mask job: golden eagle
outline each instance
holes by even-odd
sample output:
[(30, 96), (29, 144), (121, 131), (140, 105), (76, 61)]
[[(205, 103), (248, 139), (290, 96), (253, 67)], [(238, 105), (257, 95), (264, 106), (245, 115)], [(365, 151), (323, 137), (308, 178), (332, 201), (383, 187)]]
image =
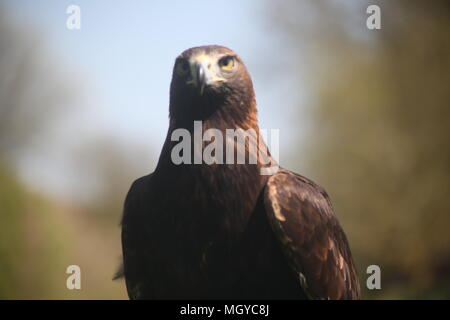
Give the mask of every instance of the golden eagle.
[[(259, 139), (256, 102), (251, 78), (241, 58), (233, 51), (225, 47), (214, 45), (191, 48), (183, 52), (175, 61), (170, 91), (170, 123), (168, 133), (155, 172), (138, 179), (132, 185), (126, 198), (122, 223), (123, 270), (130, 299), (360, 299), (360, 288), (346, 237), (336, 217), (326, 192), (319, 186), (307, 178), (281, 168), (272, 175), (261, 174), (261, 169), (267, 165), (259, 159), (254, 163), (174, 163), (172, 150), (178, 142), (171, 136), (178, 128), (193, 134), (195, 121), (200, 121), (203, 131), (212, 128), (224, 133), (229, 129), (255, 130)], [(254, 154), (248, 139), (244, 143), (247, 156)], [(195, 155), (195, 145), (190, 149), (184, 150), (182, 156)], [(257, 150), (265, 146), (263, 142), (257, 144)], [(235, 150), (239, 143), (232, 139)]]

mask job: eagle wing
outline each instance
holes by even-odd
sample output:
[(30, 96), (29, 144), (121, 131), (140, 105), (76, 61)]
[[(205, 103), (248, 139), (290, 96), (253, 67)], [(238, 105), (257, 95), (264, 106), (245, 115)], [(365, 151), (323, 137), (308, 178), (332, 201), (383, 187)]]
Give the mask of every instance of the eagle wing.
[(144, 217), (151, 214), (146, 207), (145, 196), (145, 192), (148, 187), (150, 179), (152, 175), (148, 175), (138, 179), (133, 183), (125, 199), (124, 210), (122, 222), (122, 240), (123, 262), (123, 271), (125, 278), (128, 294), (131, 299), (141, 299), (148, 296), (150, 292), (144, 292), (144, 289), (148, 291), (149, 285), (142, 281), (149, 281), (147, 275), (148, 271), (144, 268), (149, 264), (146, 263), (150, 255), (148, 251), (150, 250), (148, 244), (145, 240), (145, 234), (143, 228)]
[(310, 299), (360, 299), (360, 288), (347, 239), (336, 217), (326, 192), (313, 182), (301, 176), (287, 170), (280, 169), (277, 174), (271, 176), (267, 182), (264, 197), (264, 203), (272, 228), (281, 244), (284, 253), (291, 267), (298, 277), (302, 289)]

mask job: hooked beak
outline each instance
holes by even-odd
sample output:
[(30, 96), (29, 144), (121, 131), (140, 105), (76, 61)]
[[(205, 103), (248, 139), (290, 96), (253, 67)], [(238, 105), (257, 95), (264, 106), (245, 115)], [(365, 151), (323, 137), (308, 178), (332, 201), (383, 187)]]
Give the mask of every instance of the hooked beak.
[(195, 74), (197, 85), (200, 95), (202, 95), (205, 87), (209, 83), (209, 79), (208, 74), (209, 76), (209, 71), (205, 64), (202, 62), (200, 62), (196, 64)]
[(192, 79), (187, 82), (193, 84), (197, 89), (200, 95), (203, 95), (206, 87), (210, 86), (214, 86), (221, 82), (225, 82), (227, 80), (217, 74), (218, 72), (213, 59), (207, 56), (202, 55), (191, 60), (191, 67)]

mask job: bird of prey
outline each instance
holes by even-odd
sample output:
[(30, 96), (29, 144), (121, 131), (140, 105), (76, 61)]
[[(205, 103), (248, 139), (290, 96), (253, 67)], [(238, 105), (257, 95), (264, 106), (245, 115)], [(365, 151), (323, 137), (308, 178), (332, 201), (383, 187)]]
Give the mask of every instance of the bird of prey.
[[(360, 288), (348, 242), (334, 212), (328, 196), (322, 188), (307, 178), (282, 168), (271, 174), (260, 174), (265, 165), (259, 160), (254, 163), (175, 163), (172, 150), (178, 142), (171, 136), (178, 128), (193, 134), (195, 121), (201, 121), (202, 130), (213, 128), (224, 133), (229, 129), (254, 130), (259, 133), (255, 96), (250, 76), (241, 58), (234, 51), (222, 46), (213, 45), (190, 48), (176, 58), (170, 88), (169, 129), (155, 172), (138, 179), (133, 183), (126, 197), (122, 222), (123, 271), (129, 297), (133, 299), (360, 299)], [(245, 153), (251, 153), (250, 144), (245, 140)], [(194, 154), (193, 148), (183, 152)], [(239, 143), (233, 139), (235, 150)]]

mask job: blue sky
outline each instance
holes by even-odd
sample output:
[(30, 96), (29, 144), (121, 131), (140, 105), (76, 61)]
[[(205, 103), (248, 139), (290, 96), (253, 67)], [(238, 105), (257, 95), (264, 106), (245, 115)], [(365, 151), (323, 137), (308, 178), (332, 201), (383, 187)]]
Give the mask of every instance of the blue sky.
[[(291, 114), (296, 111), (295, 101), (301, 94), (297, 88), (291, 90), (285, 72), (289, 67), (289, 56), (284, 51), (283, 38), (271, 29), (269, 7), (265, 1), (156, 1), (52, 0), (16, 0), (4, 2), (12, 18), (24, 28), (36, 33), (45, 43), (46, 49), (57, 58), (62, 74), (74, 78), (79, 85), (80, 96), (72, 102), (76, 110), (60, 122), (60, 131), (42, 154), (41, 159), (33, 159), (34, 166), (26, 168), (28, 175), (42, 182), (44, 175), (50, 189), (60, 189), (65, 169), (63, 164), (58, 174), (58, 164), (49, 162), (45, 155), (53, 161), (66, 151), (59, 146), (80, 143), (98, 133), (105, 133), (124, 143), (137, 143), (154, 150), (158, 154), (167, 132), (168, 118), (169, 87), (173, 63), (176, 56), (189, 47), (207, 44), (220, 44), (232, 48), (243, 58), (253, 78), (259, 109), (260, 126), (267, 129), (280, 128), (281, 160), (293, 134), (298, 134), (298, 128), (291, 127)], [(81, 8), (81, 30), (67, 30), (66, 25), (66, 8), (73, 3)], [(53, 177), (49, 177), (45, 166), (52, 168)], [(64, 162), (63, 155), (59, 161)]]

